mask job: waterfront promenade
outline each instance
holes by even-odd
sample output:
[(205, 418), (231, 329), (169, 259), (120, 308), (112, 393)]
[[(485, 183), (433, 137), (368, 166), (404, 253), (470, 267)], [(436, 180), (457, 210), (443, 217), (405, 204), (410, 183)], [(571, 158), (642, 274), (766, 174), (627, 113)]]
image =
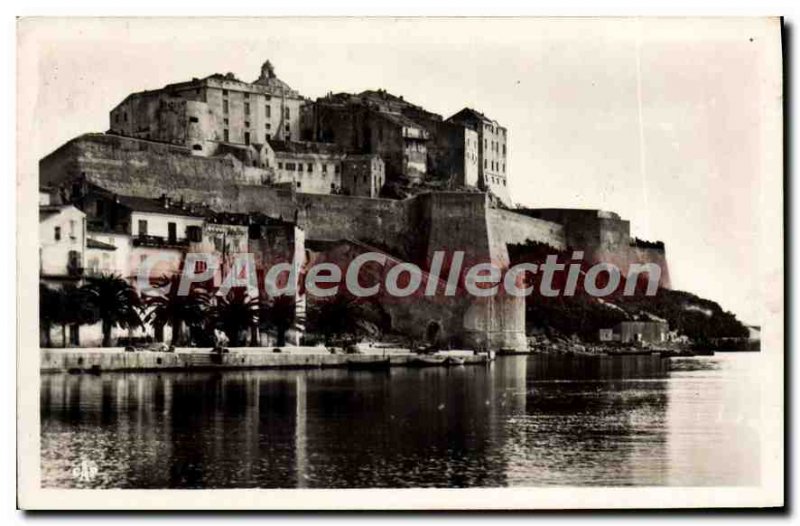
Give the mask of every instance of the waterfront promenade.
[[(44, 348), (40, 350), (41, 362), (40, 370), (44, 373), (71, 372), (83, 372), (169, 370), (241, 369), (254, 368), (305, 368), (346, 367), (348, 362), (356, 357), (371, 356), (378, 358), (389, 358), (391, 366), (406, 366), (418, 355), (404, 348), (366, 348), (359, 355), (340, 352), (333, 353), (326, 347), (297, 347), (253, 347), (231, 348), (225, 353), (214, 352), (210, 349), (179, 348), (174, 352), (142, 350), (127, 353), (123, 348)], [(490, 359), (487, 354), (476, 354), (469, 350), (451, 350), (437, 352), (438, 356), (464, 358), (464, 364), (485, 364)]]

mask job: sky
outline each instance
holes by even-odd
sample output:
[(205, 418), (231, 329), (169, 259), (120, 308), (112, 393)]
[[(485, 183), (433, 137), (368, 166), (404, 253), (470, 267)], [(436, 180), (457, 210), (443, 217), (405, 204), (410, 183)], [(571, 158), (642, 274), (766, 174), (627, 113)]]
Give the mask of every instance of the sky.
[(246, 82), (257, 79), (263, 60), (270, 59), (278, 77), (310, 99), (332, 92), (383, 88), (446, 118), (466, 106), (475, 108), (509, 128), (509, 189), (514, 202), (531, 207), (596, 208), (615, 211), (631, 222), (631, 235), (665, 242), (673, 287), (713, 299), (748, 323), (759, 324), (764, 318), (764, 273), (775, 253), (762, 250), (776, 223), (764, 220), (765, 211), (780, 210), (780, 141), (781, 80), (779, 26), (775, 19), (595, 19), (591, 18), (391, 19), (137, 19), (22, 20), (17, 34), (21, 45), (19, 91), (30, 107), (20, 104), (21, 138), (33, 148), (20, 148), (20, 176), (36, 175), (35, 161), (81, 133), (108, 130), (108, 112), (129, 93), (219, 72), (231, 72)]

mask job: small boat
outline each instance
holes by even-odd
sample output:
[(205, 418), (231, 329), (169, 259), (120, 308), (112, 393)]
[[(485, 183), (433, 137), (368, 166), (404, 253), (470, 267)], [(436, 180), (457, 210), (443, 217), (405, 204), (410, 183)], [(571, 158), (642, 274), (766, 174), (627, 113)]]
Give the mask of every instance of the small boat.
[(413, 367), (426, 367), (441, 366), (446, 365), (447, 357), (443, 356), (432, 356), (421, 355), (410, 358), (407, 364), (408, 366)]
[(346, 365), (349, 370), (388, 370), (390, 367), (390, 358), (377, 357), (373, 356), (364, 356), (362, 357), (351, 357), (346, 360)]
[(465, 357), (450, 356), (445, 359), (445, 364), (449, 366), (455, 366), (464, 365), (465, 363)]

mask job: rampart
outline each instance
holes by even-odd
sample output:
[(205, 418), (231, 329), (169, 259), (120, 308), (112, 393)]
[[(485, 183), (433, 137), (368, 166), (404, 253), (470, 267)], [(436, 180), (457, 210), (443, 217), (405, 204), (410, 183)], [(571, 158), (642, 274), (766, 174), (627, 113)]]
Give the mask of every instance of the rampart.
[[(214, 158), (194, 156), (188, 148), (155, 142), (103, 134), (86, 134), (72, 140), (40, 161), (40, 182), (69, 192), (76, 182), (82, 181), (119, 194), (154, 198), (165, 195), (171, 198), (206, 204), (220, 211), (248, 213), (255, 212), (297, 223), (309, 241), (353, 240), (376, 247), (395, 257), (413, 262), (427, 270), (434, 251), (465, 251), (465, 265), (490, 261), (504, 268), (509, 262), (507, 246), (531, 241), (548, 244), (557, 249), (583, 249), (587, 260), (613, 262), (624, 269), (632, 262), (654, 262), (662, 266), (662, 286), (670, 286), (663, 246), (639, 246), (631, 241), (628, 222), (613, 213), (594, 210), (542, 209), (514, 211), (491, 208), (486, 193), (432, 192), (401, 200), (296, 193), (292, 190), (247, 184), (242, 163), (230, 156)], [(524, 345), (524, 301), (520, 298), (498, 296), (491, 299), (477, 299), (464, 316), (464, 333), (472, 335), (477, 347), (500, 348), (518, 348)]]

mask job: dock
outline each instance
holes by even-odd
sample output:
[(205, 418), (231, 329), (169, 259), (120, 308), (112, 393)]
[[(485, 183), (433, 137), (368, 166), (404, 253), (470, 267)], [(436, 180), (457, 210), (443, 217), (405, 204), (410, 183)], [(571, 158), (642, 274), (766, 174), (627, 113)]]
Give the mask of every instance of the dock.
[[(303, 369), (346, 367), (352, 358), (369, 356), (389, 358), (391, 368), (409, 366), (418, 355), (406, 349), (376, 349), (359, 354), (335, 353), (324, 347), (243, 347), (231, 348), (227, 352), (218, 353), (209, 348), (179, 348), (172, 352), (141, 350), (133, 352), (118, 348), (44, 348), (40, 350), (40, 372), (45, 373), (98, 373), (112, 371), (178, 371), (241, 369)], [(465, 365), (485, 365), (494, 358), (487, 353), (477, 354), (470, 350), (439, 351), (438, 356), (463, 358)]]

